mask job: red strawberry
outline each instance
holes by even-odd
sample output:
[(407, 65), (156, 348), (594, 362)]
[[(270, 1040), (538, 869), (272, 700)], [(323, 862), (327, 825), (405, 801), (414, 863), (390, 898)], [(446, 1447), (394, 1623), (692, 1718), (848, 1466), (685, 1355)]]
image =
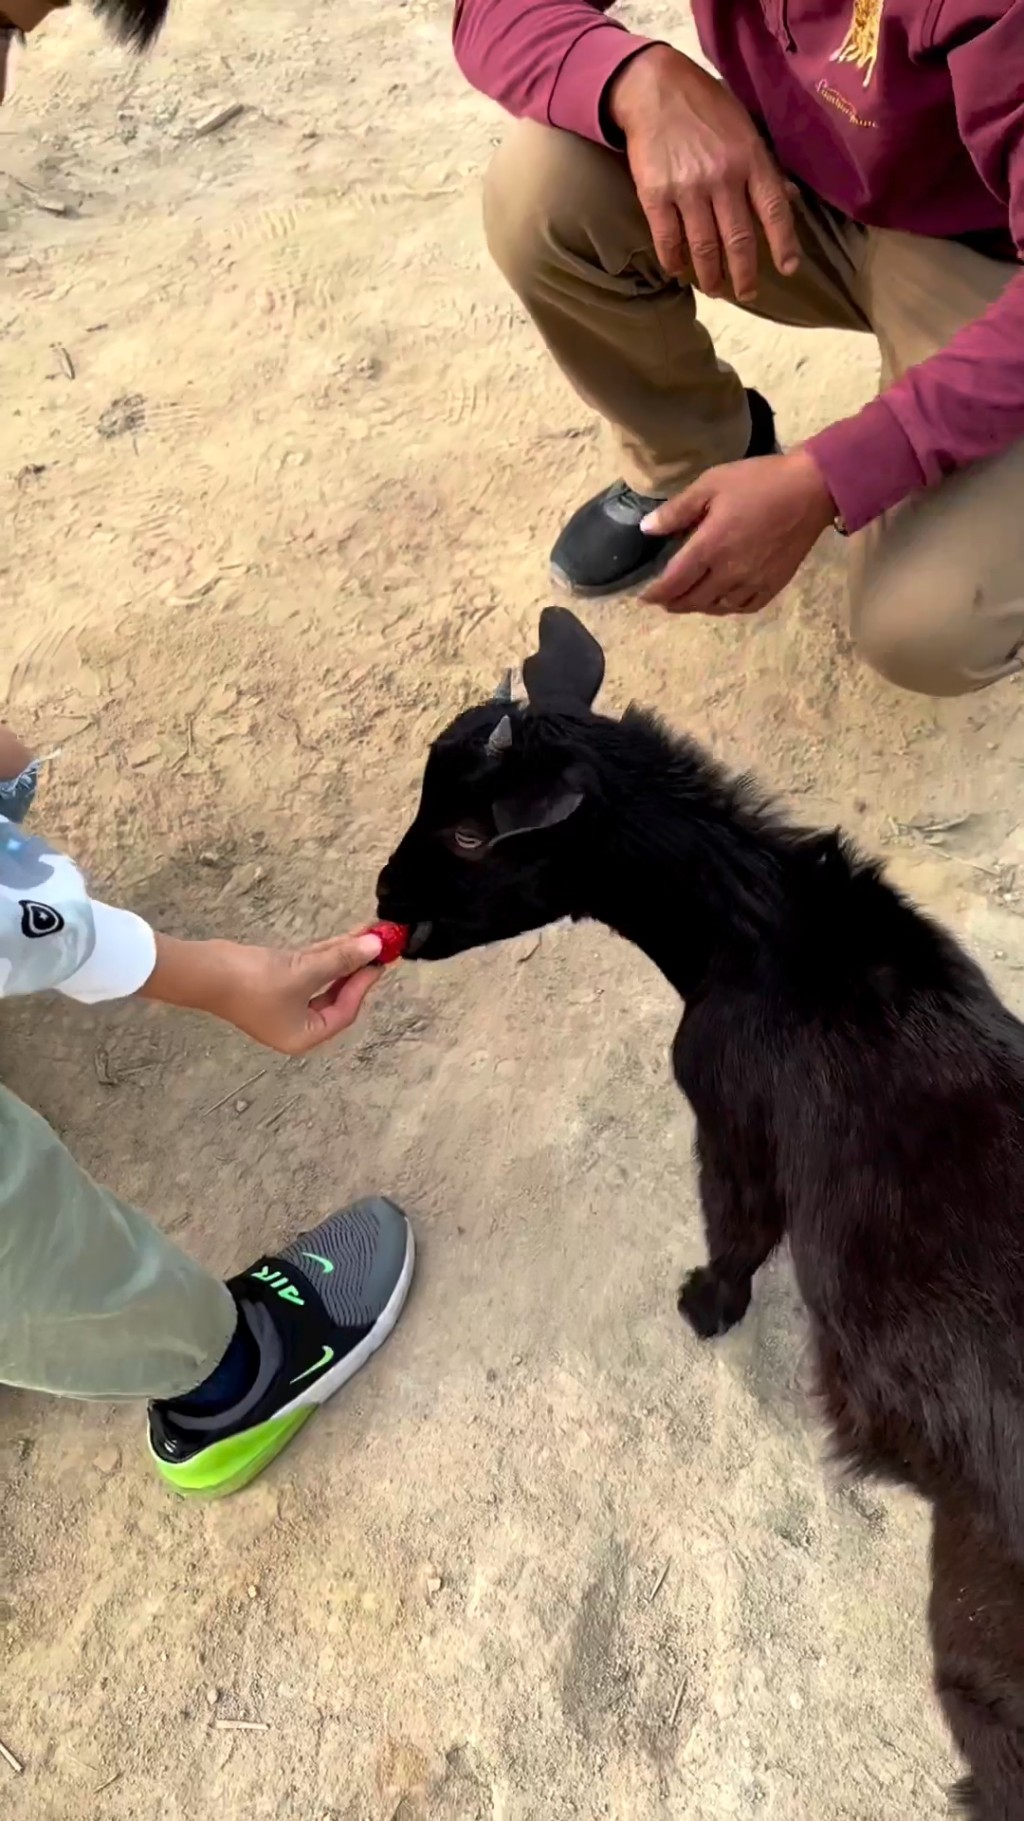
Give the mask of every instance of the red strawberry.
[(377, 936), (381, 942), (381, 952), (376, 965), (386, 966), (394, 963), (404, 955), (410, 936), (410, 926), (389, 922), (380, 922), (369, 927), (365, 933)]

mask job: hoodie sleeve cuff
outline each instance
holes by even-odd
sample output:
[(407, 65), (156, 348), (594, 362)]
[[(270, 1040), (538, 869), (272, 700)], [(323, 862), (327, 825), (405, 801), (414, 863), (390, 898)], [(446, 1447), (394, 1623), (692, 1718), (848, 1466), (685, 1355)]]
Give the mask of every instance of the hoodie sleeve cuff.
[(882, 396), (872, 401), (857, 415), (830, 426), (803, 445), (815, 460), (834, 503), (842, 531), (852, 534), (926, 486), (926, 478), (915, 450)]
[(655, 41), (633, 35), (621, 27), (599, 18), (593, 26), (576, 39), (564, 59), (552, 89), (548, 106), (548, 120), (551, 125), (603, 145), (609, 144), (603, 124), (603, 98), (608, 85), (620, 68)]
[(152, 974), (156, 960), (155, 936), (149, 925), (133, 913), (91, 899), (94, 941), (90, 954), (82, 966), (60, 985), (60, 991), (75, 1000), (87, 1004), (128, 997), (138, 992)]

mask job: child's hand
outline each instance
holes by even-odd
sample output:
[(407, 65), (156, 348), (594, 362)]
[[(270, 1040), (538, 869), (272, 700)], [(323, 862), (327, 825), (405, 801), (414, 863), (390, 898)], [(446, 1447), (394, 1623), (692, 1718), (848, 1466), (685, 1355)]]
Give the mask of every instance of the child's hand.
[(370, 965), (381, 956), (381, 939), (369, 933), (332, 938), (300, 950), (277, 950), (229, 942), (192, 943), (157, 935), (157, 965), (140, 996), (210, 1013), (232, 1024), (258, 1042), (288, 1055), (306, 1054), (353, 1024), (369, 991), (379, 979), (381, 970)]
[(30, 763), (33, 755), (30, 750), (14, 732), (4, 724), (0, 724), (0, 781), (8, 781), (17, 779)]
[(39, 765), (24, 742), (6, 726), (0, 723), (0, 816), (17, 824), (25, 820), (34, 798)]

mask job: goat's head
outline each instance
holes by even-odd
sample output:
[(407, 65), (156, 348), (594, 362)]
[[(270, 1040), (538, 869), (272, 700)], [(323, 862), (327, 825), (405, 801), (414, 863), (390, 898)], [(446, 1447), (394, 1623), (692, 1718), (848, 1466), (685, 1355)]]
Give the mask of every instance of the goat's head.
[(605, 669), (602, 648), (567, 609), (548, 608), (541, 616), (539, 650), (522, 665), (527, 704), (513, 703), (509, 678), (490, 701), (464, 711), (435, 740), (428, 756), (417, 815), (378, 878), (379, 915), (414, 927), (409, 956), (439, 959), (555, 921), (573, 911), (579, 886), (579, 866), (594, 779), (588, 755), (587, 729)]

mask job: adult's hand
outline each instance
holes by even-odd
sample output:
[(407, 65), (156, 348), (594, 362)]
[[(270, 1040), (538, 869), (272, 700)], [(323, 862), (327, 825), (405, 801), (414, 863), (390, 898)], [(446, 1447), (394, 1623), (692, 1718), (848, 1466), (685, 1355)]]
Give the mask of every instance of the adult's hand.
[(139, 996), (215, 1015), (266, 1046), (286, 1054), (303, 1055), (349, 1027), (355, 1021), (365, 998), (381, 975), (372, 965), (382, 953), (380, 937), (365, 933), (327, 939), (303, 949), (277, 950), (228, 941), (194, 942), (156, 935), (156, 967)]
[(834, 521), (835, 507), (813, 457), (801, 448), (790, 453), (740, 461), (710, 469), (699, 480), (648, 516), (642, 529), (659, 537), (688, 534), (684, 545), (642, 597), (675, 613), (697, 612), (710, 614), (753, 613), (765, 607), (790, 581), (822, 532)]
[(801, 256), (787, 184), (746, 110), (722, 83), (671, 47), (655, 45), (636, 55), (611, 82), (607, 103), (610, 115), (624, 136), (630, 167), (661, 265), (670, 277), (694, 277), (700, 290), (713, 297), (727, 292), (728, 283), (739, 302), (753, 302), (757, 292), (758, 224), (762, 228), (776, 267), (786, 277), (796, 272)]

